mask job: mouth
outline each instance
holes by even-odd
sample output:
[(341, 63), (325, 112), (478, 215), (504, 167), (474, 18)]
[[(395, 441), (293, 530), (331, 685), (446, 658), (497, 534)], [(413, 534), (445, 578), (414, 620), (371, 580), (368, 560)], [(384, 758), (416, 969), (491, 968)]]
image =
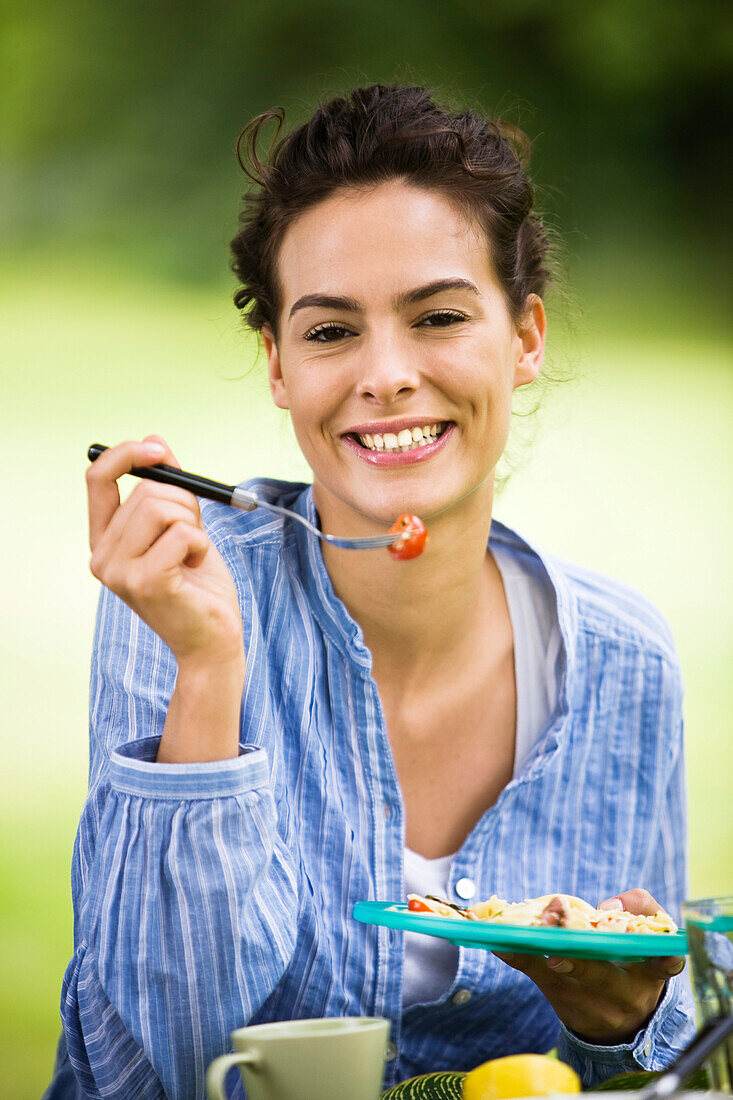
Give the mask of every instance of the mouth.
[[(346, 433), (342, 438), (352, 451), (373, 465), (400, 465), (422, 460), (429, 457), (442, 447), (452, 433), (455, 426), (454, 421), (439, 421), (435, 422), (403, 426), (396, 430), (397, 426), (391, 431), (357, 431)], [(364, 425), (364, 429), (370, 426)]]
[(372, 451), (396, 454), (419, 448), (434, 442), (444, 434), (449, 422), (437, 422), (432, 424), (418, 425), (404, 428), (399, 431), (386, 432), (360, 433), (356, 432), (348, 433), (349, 437), (363, 448)]

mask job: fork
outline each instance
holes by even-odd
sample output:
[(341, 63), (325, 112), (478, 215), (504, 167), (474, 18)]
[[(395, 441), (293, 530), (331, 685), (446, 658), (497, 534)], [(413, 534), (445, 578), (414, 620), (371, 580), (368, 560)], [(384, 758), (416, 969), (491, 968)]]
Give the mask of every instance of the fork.
[[(402, 533), (390, 533), (382, 535), (355, 537), (343, 537), (323, 533), (305, 518), (292, 510), (262, 500), (249, 490), (226, 484), (164, 464), (157, 464), (147, 467), (133, 468), (128, 472), (134, 476), (184, 488), (199, 497), (223, 503), (245, 511), (252, 511), (259, 508), (290, 518), (300, 523), (311, 533), (326, 543), (339, 548), (350, 549), (375, 549), (388, 547), (403, 539)], [(108, 448), (96, 442), (88, 448), (87, 457), (92, 463)]]

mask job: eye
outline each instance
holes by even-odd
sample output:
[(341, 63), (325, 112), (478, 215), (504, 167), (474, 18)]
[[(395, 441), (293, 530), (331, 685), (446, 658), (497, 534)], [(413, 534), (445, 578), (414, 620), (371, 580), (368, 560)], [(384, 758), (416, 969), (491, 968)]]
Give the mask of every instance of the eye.
[(344, 336), (351, 334), (343, 326), (333, 322), (329, 322), (315, 326), (304, 334), (304, 339), (311, 342), (326, 343), (330, 343), (335, 342)]
[(430, 327), (438, 327), (442, 328), (450, 325), (468, 320), (467, 315), (456, 311), (446, 309), (431, 312), (419, 320), (418, 324)]

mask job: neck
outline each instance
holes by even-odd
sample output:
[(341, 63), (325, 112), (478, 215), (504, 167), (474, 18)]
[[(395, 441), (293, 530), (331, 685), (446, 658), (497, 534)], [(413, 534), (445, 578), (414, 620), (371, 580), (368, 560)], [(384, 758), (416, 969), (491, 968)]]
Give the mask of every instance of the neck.
[[(384, 680), (399, 686), (408, 695), (411, 684), (424, 684), (426, 675), (454, 674), (463, 653), (475, 656), (475, 646), (503, 604), (503, 589), (497, 568), (487, 549), (493, 499), (493, 483), (488, 480), (479, 490), (455, 506), (427, 521), (428, 543), (421, 557), (403, 562), (394, 560), (384, 551), (345, 552), (323, 544), (324, 560), (336, 593), (362, 629), (366, 645), (372, 653), (374, 675), (381, 687)], [(320, 503), (316, 486), (316, 505)]]

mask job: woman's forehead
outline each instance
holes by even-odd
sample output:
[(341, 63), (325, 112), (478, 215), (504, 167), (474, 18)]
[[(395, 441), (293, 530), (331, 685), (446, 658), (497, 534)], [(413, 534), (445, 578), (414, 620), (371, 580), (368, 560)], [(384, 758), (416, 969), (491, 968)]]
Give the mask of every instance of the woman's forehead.
[(399, 181), (390, 181), (367, 191), (340, 191), (305, 212), (287, 229), (278, 257), (279, 281), (283, 294), (282, 307), (288, 312), (293, 302), (304, 294), (329, 292), (354, 295), (381, 288), (390, 295), (412, 286), (451, 276), (473, 280), (491, 275), (486, 239), (481, 229), (471, 223), (457, 206), (438, 192), (418, 188)]

